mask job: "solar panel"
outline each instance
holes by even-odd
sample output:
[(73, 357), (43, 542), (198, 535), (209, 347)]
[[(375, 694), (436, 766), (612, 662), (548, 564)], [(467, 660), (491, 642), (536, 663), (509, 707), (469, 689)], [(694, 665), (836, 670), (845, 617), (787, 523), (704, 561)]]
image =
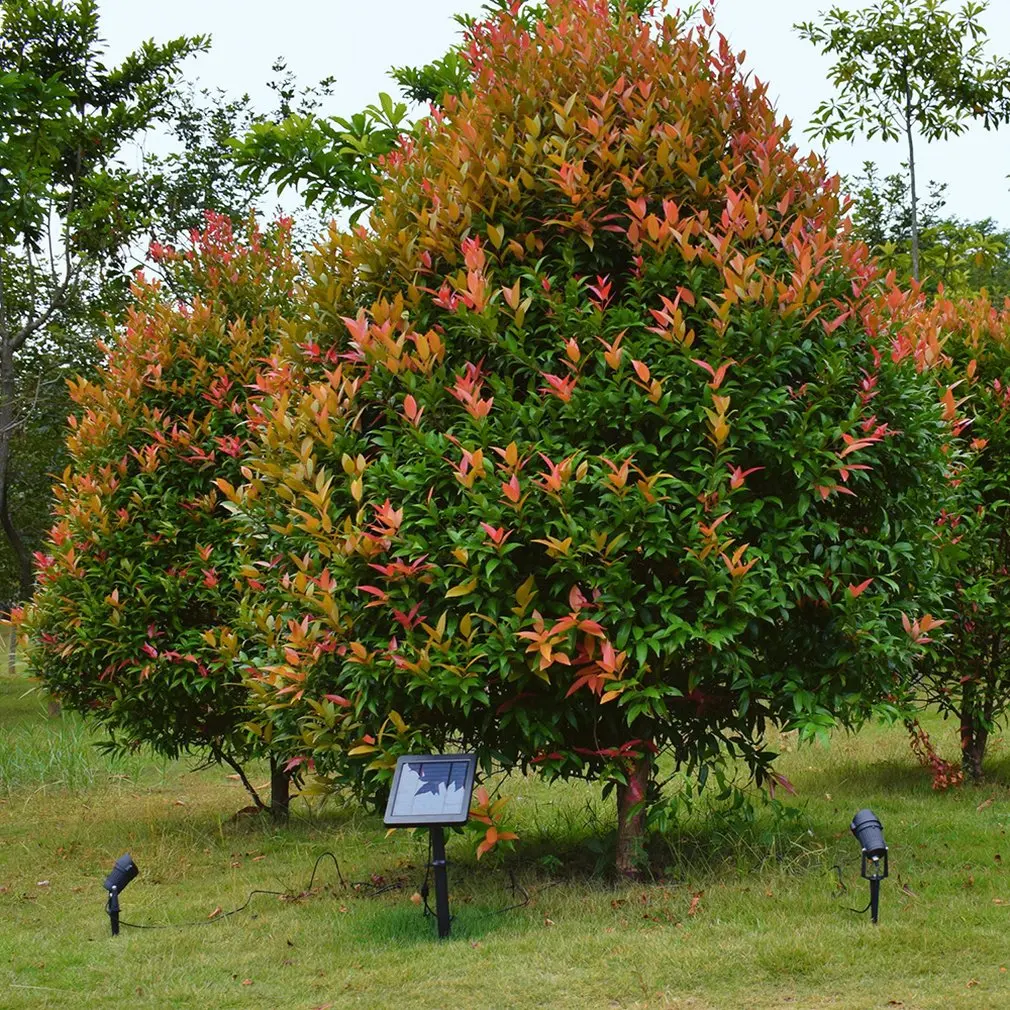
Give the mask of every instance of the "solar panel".
[(452, 754), (448, 755), (405, 755), (398, 758), (384, 820), (386, 825), (403, 827), (464, 824), (468, 818), (476, 764), (476, 755)]

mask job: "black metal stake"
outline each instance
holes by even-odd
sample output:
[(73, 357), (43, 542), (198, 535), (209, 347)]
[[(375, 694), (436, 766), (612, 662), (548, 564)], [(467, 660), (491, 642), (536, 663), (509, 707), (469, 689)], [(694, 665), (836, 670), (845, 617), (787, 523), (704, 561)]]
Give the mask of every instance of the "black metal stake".
[(118, 936), (120, 931), (119, 925), (120, 908), (117, 889), (114, 887), (109, 891), (108, 910), (110, 920), (112, 936)]
[(434, 878), (436, 905), (436, 913), (439, 939), (446, 939), (450, 934), (450, 921), (448, 889), (447, 864), (444, 833), (442, 826), (431, 826), (430, 831), (432, 846), (432, 866)]
[(871, 922), (875, 924), (878, 923), (879, 904), (880, 894), (880, 887), (881, 879), (869, 879), (870, 891), (870, 902)]

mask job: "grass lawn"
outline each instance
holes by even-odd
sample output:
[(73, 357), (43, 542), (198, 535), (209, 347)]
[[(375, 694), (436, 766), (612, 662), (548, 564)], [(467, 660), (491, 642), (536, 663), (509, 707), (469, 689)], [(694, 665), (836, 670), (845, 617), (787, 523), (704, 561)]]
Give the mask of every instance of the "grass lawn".
[[(700, 817), (667, 845), (663, 880), (614, 888), (595, 870), (599, 837), (612, 827), (612, 809), (591, 786), (512, 781), (513, 820), (524, 841), (507, 861), (475, 861), (470, 839), (449, 838), (453, 939), (442, 944), (412, 898), (423, 873), (426, 840), (402, 831), (387, 839), (379, 818), (333, 808), (312, 814), (298, 803), (292, 824), (280, 830), (256, 817), (234, 817), (247, 798), (225, 771), (141, 758), (110, 764), (75, 717), (47, 718), (44, 701), (23, 682), (0, 677), (0, 1007), (7, 1008), (175, 1007), (184, 1008), (676, 1008), (1002, 1008), (1010, 1004), (1010, 791), (1001, 783), (936, 795), (910, 755), (904, 731), (875, 729), (783, 755), (781, 769), (796, 785), (801, 820), (776, 826), (765, 813), (752, 826), (719, 816)], [(880, 926), (844, 909), (867, 901), (848, 821), (864, 805), (881, 816), (891, 851), (891, 877), (883, 886)], [(130, 850), (142, 872), (122, 897), (124, 921), (155, 924), (201, 922), (195, 926), (109, 934), (101, 883), (117, 855)], [(322, 863), (313, 892), (294, 901), (258, 894), (243, 913), (209, 922), (213, 910), (239, 907), (251, 889), (304, 892), (315, 858), (331, 848), (348, 880), (403, 883), (375, 897), (369, 888), (340, 887), (332, 863)], [(512, 865), (532, 900), (518, 911), (488, 915), (513, 899), (503, 865)], [(993, 782), (1010, 781), (1010, 762), (1001, 740), (995, 740)], [(956, 749), (953, 732), (931, 724), (947, 755)], [(849, 889), (837, 898), (836, 863)]]

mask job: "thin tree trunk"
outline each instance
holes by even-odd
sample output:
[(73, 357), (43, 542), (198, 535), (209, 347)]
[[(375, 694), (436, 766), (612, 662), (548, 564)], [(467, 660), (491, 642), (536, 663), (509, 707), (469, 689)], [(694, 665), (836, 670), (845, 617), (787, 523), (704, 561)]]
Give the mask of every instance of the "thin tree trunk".
[(17, 635), (16, 630), (12, 625), (10, 629), (8, 647), (8, 659), (7, 668), (8, 676), (13, 678), (16, 674), (16, 657)]
[(32, 561), (28, 550), (10, 515), (8, 488), (10, 477), (11, 439), (15, 422), (15, 375), (14, 348), (9, 340), (0, 339), (0, 525), (12, 550), (16, 562), (21, 600), (27, 599), (32, 595), (34, 581)]
[(646, 797), (652, 769), (652, 755), (646, 750), (640, 758), (630, 760), (627, 769), (627, 785), (617, 785), (617, 811), (618, 819), (615, 864), (618, 875), (636, 880), (641, 874), (644, 853), (643, 848), (646, 811)]
[(906, 86), (906, 110), (905, 120), (909, 157), (911, 208), (911, 242), (912, 272), (913, 278), (917, 283), (920, 279), (920, 263), (919, 234), (917, 208), (917, 193), (912, 118), (912, 100), (911, 89)]
[(962, 697), (961, 714), (961, 739), (962, 767), (966, 776), (970, 776), (976, 784), (982, 780), (982, 766), (989, 732), (980, 724), (980, 713), (977, 706), (976, 687), (975, 683), (966, 683)]
[(278, 759), (272, 756), (270, 760), (270, 783), (271, 787), (270, 804), (271, 815), (275, 821), (281, 822), (287, 821), (289, 816), (290, 788), (290, 775), (286, 772)]

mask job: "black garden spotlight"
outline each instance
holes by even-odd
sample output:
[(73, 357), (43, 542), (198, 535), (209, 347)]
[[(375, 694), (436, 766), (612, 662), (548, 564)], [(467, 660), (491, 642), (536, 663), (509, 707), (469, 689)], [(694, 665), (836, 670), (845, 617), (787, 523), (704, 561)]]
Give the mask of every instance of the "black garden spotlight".
[(126, 886), (140, 873), (129, 852), (117, 859), (112, 871), (108, 875), (104, 883), (104, 887), (109, 893), (107, 909), (110, 918), (111, 930), (113, 936), (119, 935), (119, 915), (120, 911), (119, 900), (119, 895)]
[(870, 910), (872, 923), (878, 923), (880, 882), (888, 876), (888, 848), (885, 842), (881, 822), (870, 809), (862, 809), (854, 816), (850, 828), (861, 847), (861, 876), (870, 883)]
[(440, 940), (450, 935), (447, 865), (444, 831), (445, 826), (462, 826), (468, 820), (477, 756), (464, 754), (442, 755), (405, 755), (398, 758), (384, 819), (387, 827), (429, 827), (431, 843), (431, 867), (434, 876), (438, 933)]

